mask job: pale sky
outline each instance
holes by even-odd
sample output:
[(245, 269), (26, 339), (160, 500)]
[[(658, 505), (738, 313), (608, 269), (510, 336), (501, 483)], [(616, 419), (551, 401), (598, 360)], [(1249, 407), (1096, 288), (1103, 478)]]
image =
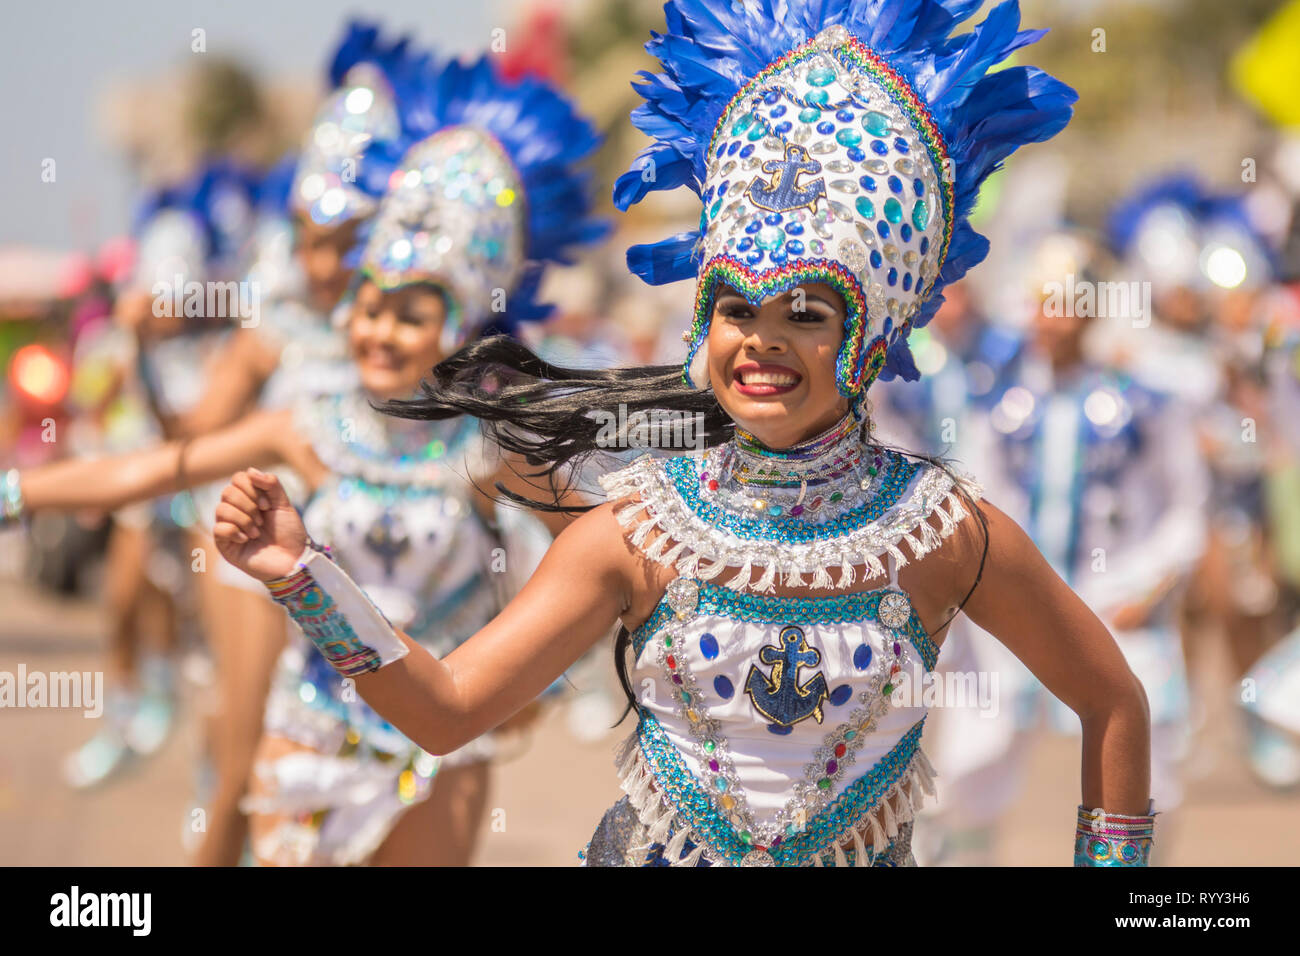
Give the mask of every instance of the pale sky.
[[(102, 240), (122, 232), (138, 195), (123, 162), (97, 130), (94, 112), (101, 89), (109, 82), (153, 77), (185, 64), (194, 27), (205, 29), (208, 52), (232, 53), (259, 77), (321, 84), (327, 58), (350, 16), (360, 16), (398, 32), (412, 32), (418, 42), (452, 55), (485, 47), (493, 27), (508, 25), (512, 0), (387, 0), (359, 3), (354, 0), (31, 0), (6, 4), (0, 36), (0, 244), (18, 242), (69, 250), (92, 251)], [(41, 163), (46, 156), (56, 158), (58, 176), (53, 184), (41, 181)]]

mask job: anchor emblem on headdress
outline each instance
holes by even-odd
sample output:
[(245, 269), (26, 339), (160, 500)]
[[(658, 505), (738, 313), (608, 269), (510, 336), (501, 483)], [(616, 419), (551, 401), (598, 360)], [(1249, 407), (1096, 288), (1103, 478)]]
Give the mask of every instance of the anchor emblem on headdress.
[(822, 172), (822, 165), (819, 161), (810, 159), (806, 150), (802, 146), (787, 143), (785, 147), (785, 158), (781, 160), (768, 160), (763, 163), (761, 171), (772, 175), (771, 181), (767, 182), (760, 176), (756, 176), (746, 191), (746, 195), (755, 206), (774, 212), (782, 212), (803, 207), (812, 207), (818, 199), (826, 196), (826, 186), (821, 177), (801, 187), (798, 183), (798, 178), (802, 173), (814, 174)]
[(773, 667), (766, 677), (755, 664), (751, 666), (746, 682), (746, 692), (757, 711), (777, 725), (791, 726), (811, 716), (819, 723), (823, 721), (822, 703), (830, 696), (825, 676), (819, 672), (803, 686), (798, 683), (799, 667), (815, 667), (820, 663), (821, 653), (808, 645), (803, 631), (798, 626), (786, 626), (780, 632), (778, 645), (768, 645), (760, 649), (759, 658), (762, 663)]

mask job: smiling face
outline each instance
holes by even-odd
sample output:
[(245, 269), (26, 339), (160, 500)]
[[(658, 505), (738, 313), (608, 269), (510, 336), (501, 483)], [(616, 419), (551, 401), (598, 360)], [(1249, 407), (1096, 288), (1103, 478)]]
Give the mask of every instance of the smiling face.
[(375, 397), (385, 399), (405, 399), (411, 397), (428, 371), (445, 357), (441, 345), (441, 335), (446, 315), (444, 298), (436, 286), (425, 283), (410, 285), (391, 292), (383, 292), (372, 281), (364, 281), (358, 291), (350, 315), (348, 331), (350, 349), (357, 366), (363, 387)]
[(296, 225), (295, 253), (306, 279), (309, 304), (322, 313), (329, 313), (343, 296), (351, 278), (352, 271), (345, 265), (344, 258), (356, 242), (359, 221), (354, 219), (334, 225), (319, 225), (300, 215)]
[(828, 285), (814, 282), (768, 299), (756, 308), (730, 287), (719, 287), (707, 340), (710, 380), (718, 401), (736, 423), (773, 449), (787, 448), (835, 425), (848, 411), (848, 400), (838, 392), (835, 377), (835, 359), (843, 337), (845, 307), (842, 298)]

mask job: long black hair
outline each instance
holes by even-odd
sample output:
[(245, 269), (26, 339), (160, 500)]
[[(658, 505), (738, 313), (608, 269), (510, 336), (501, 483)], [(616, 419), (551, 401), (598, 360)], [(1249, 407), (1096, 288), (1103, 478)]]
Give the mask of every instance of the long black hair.
[[(496, 490), (505, 498), (536, 510), (579, 514), (597, 506), (560, 503), (588, 458), (606, 450), (602, 435), (609, 417), (676, 413), (702, 416), (703, 434), (696, 436), (696, 447), (713, 447), (730, 440), (736, 427), (710, 390), (696, 390), (683, 382), (681, 365), (594, 369), (575, 369), (550, 364), (517, 340), (505, 335), (475, 340), (434, 367), (421, 386), (422, 397), (407, 401), (389, 401), (377, 407), (387, 414), (408, 419), (442, 420), (466, 414), (479, 420), (486, 437), (538, 470), (528, 475), (547, 479), (554, 490), (554, 500), (540, 501), (521, 497), (498, 484)], [(937, 637), (965, 606), (981, 580), (989, 548), (987, 518), (944, 460), (875, 442), (879, 446), (940, 468), (954, 479), (954, 486), (980, 524), (984, 540), (977, 577), (955, 611), (930, 637)], [(621, 624), (614, 645), (616, 672), (628, 702), (623, 718), (637, 705), (627, 670), (627, 652), (631, 645), (631, 632)], [(864, 421), (864, 442), (869, 436), (870, 416)]]

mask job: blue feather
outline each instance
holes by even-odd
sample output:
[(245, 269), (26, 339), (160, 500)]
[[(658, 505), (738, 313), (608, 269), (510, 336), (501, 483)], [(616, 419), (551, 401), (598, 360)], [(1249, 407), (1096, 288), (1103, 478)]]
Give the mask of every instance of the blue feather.
[[(668, 158), (672, 172), (651, 183), (641, 182), (637, 164), (616, 183), (615, 199), (622, 210), (655, 191), (689, 185), (698, 193), (706, 172), (709, 137), (728, 103), (745, 84), (774, 61), (831, 25), (840, 24), (895, 69), (919, 94), (939, 127), (956, 170), (954, 234), (934, 292), (985, 258), (989, 244), (964, 222), (984, 179), (1020, 146), (1052, 137), (1068, 123), (1077, 94), (1066, 85), (1037, 69), (1018, 67), (991, 73), (990, 69), (1013, 52), (1040, 39), (1044, 30), (1019, 30), (1020, 12), (1017, 0), (1003, 0), (973, 30), (953, 36), (953, 30), (976, 14), (982, 0), (765, 0), (741, 6), (718, 0), (669, 0), (665, 5), (666, 32), (653, 35), (645, 49), (661, 63), (661, 74), (643, 74), (634, 88), (646, 101), (632, 112), (633, 125), (656, 141), (644, 154)], [(688, 277), (693, 267), (693, 233), (629, 250), (629, 265), (648, 282), (657, 283)], [(914, 375), (915, 366), (905, 345), (890, 351), (886, 366), (891, 374)], [(934, 313), (927, 302), (913, 325)], [(681, 169), (688, 162), (693, 176), (687, 179)]]
[(677, 235), (653, 244), (631, 246), (627, 252), (627, 263), (630, 270), (651, 285), (660, 285), (694, 277), (696, 273), (695, 249), (701, 237), (699, 231)]
[(513, 332), (520, 322), (531, 322), (549, 315), (550, 308), (537, 300), (546, 263), (569, 263), (575, 248), (596, 241), (607, 233), (610, 224), (594, 216), (590, 177), (584, 165), (601, 141), (597, 132), (558, 90), (533, 77), (510, 82), (501, 77), (492, 58), (485, 56), (471, 64), (408, 58), (398, 77), (403, 91), (397, 101), (402, 130), (396, 139), (371, 143), (360, 164), (359, 187), (378, 197), (386, 192), (390, 176), (410, 148), (442, 129), (466, 124), (489, 133), (504, 149), (521, 178), (527, 220), (525, 244), (528, 263), (519, 282), (507, 298), (507, 312), (494, 316), (493, 328)]

